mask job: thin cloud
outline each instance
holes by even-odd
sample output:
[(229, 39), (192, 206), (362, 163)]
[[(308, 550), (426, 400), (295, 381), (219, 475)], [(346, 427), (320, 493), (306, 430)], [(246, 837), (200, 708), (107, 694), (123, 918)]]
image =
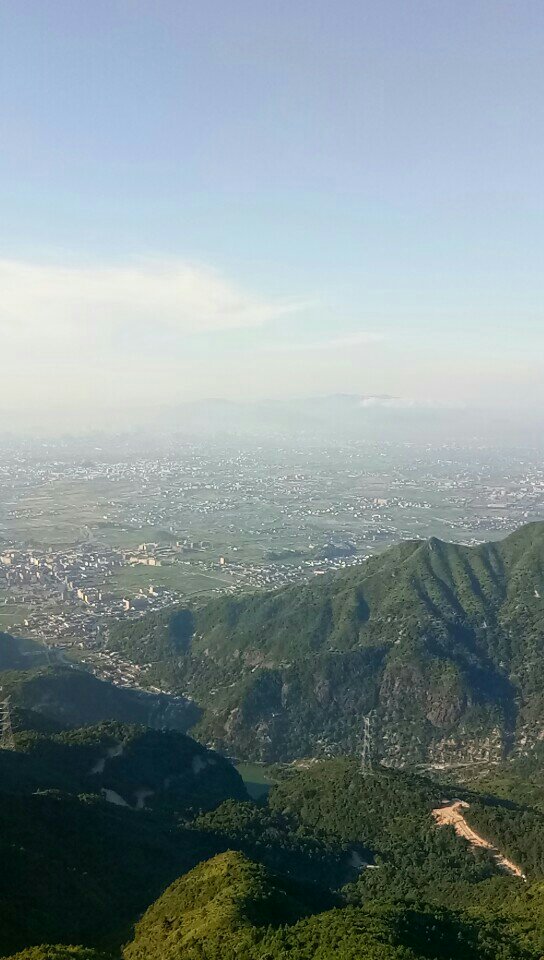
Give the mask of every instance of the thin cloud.
[(359, 331), (359, 332), (341, 337), (337, 337), (314, 341), (302, 342), (304, 341), (287, 342), (276, 344), (265, 349), (282, 352), (312, 352), (329, 351), (339, 349), (352, 348), (385, 342), (388, 338), (380, 333), (368, 331)]
[(106, 327), (128, 329), (150, 324), (180, 334), (257, 327), (304, 308), (305, 304), (264, 300), (246, 291), (208, 267), (183, 261), (161, 261), (149, 260), (116, 266), (60, 266), (13, 260), (0, 260), (0, 330), (9, 343), (30, 335), (34, 341), (70, 337), (77, 338), (98, 333)]
[(331, 339), (322, 343), (317, 343), (312, 345), (312, 349), (332, 349), (350, 347), (354, 347), (383, 342), (387, 339), (385, 335), (375, 332), (361, 331), (353, 334)]

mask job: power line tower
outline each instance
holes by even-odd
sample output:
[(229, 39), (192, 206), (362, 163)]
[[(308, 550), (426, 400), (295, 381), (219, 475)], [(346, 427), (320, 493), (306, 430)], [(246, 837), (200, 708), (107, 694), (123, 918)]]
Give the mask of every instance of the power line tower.
[(361, 759), (361, 772), (364, 777), (371, 775), (373, 771), (372, 758), (373, 760), (373, 729), (374, 711), (363, 717), (364, 728), (363, 729), (363, 737)]
[(0, 749), (7, 750), (15, 750), (15, 743), (11, 721), (10, 698), (8, 697), (0, 702)]

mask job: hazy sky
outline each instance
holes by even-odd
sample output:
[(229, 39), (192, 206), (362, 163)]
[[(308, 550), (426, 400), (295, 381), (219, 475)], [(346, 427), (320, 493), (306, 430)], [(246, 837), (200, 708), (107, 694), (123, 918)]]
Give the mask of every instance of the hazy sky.
[(387, 393), (425, 402), (536, 405), (544, 403), (543, 241), (544, 185), (544, 4), (539, 0), (156, 0), (4, 0), (0, 5), (0, 314), (3, 408), (100, 409), (212, 396), (243, 398), (335, 392)]

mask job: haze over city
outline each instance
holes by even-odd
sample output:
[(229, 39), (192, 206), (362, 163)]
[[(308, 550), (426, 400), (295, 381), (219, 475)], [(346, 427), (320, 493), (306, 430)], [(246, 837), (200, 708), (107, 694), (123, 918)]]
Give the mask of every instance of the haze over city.
[(542, 179), (544, 79), (541, 64), (542, 4), (530, 2), (377, 2), (221, 3), (146, 3), (7, 0), (0, 11), (0, 81), (2, 89), (0, 312), (3, 352), (0, 428), (32, 431), (139, 425), (189, 401), (219, 398), (239, 402), (346, 395), (393, 398), (398, 410), (422, 412), (478, 409), (476, 424), (508, 419), (533, 433), (544, 398), (544, 328), (541, 305)]

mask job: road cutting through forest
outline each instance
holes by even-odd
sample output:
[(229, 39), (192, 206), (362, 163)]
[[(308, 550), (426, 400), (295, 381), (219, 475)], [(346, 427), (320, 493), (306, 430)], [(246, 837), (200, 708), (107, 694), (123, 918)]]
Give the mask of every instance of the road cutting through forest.
[(470, 805), (463, 801), (455, 801), (447, 805), (436, 808), (432, 811), (432, 815), (438, 826), (452, 825), (457, 835), (467, 840), (471, 845), (489, 850), (498, 866), (513, 875), (526, 880), (525, 875), (517, 865), (507, 858), (489, 842), (473, 830), (466, 821), (463, 812)]

